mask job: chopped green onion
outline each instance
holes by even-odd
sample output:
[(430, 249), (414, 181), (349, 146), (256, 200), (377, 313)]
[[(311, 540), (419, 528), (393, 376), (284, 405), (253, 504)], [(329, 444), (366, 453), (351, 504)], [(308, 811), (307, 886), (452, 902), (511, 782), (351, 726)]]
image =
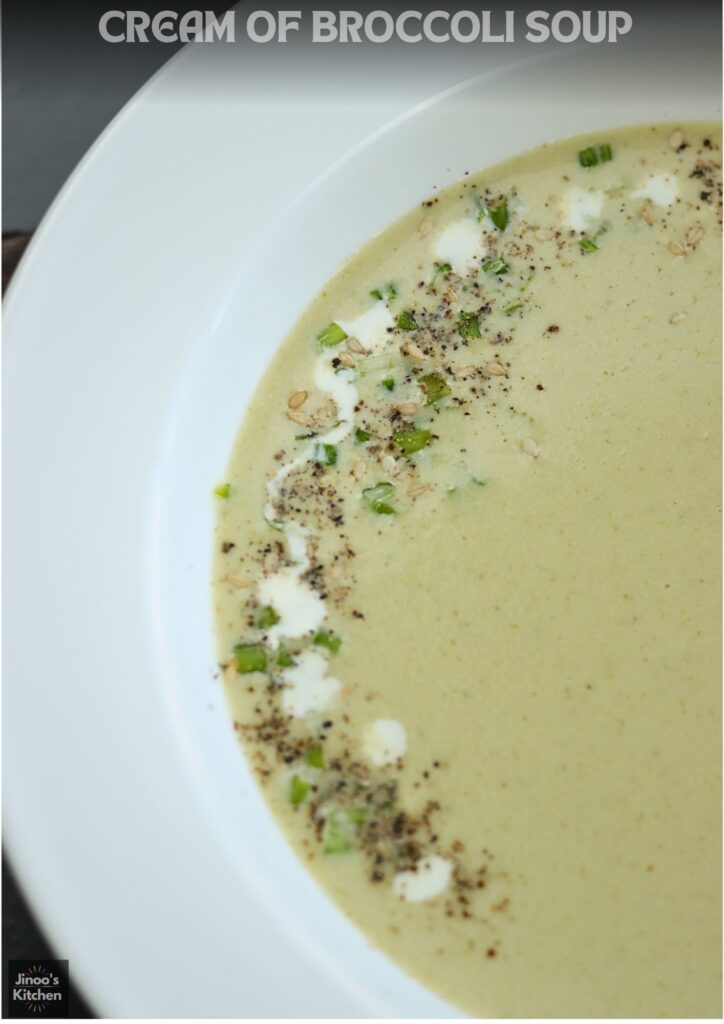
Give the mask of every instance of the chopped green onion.
[(320, 631), (314, 636), (313, 641), (314, 644), (324, 647), (333, 653), (337, 653), (341, 646), (342, 642), (340, 638), (331, 633), (323, 631)]
[(229, 498), (231, 489), (231, 485), (228, 483), (224, 483), (219, 485), (214, 488), (214, 494), (219, 497), (225, 499)]
[(593, 252), (598, 251), (598, 246), (592, 239), (584, 238), (580, 240), (579, 246), (582, 252)]
[(380, 301), (385, 300), (394, 300), (397, 296), (397, 292), (395, 284), (391, 282), (387, 284), (387, 285), (380, 289), (374, 289), (370, 292), (370, 296)]
[(421, 450), (431, 443), (432, 435), (430, 431), (418, 428), (404, 428), (393, 433), (393, 440), (405, 455), (409, 455)]
[(325, 764), (323, 747), (320, 745), (316, 745), (307, 749), (304, 759), (309, 766), (320, 769), (324, 768)]
[(291, 667), (296, 664), (294, 660), (287, 650), (283, 647), (280, 647), (278, 652), (276, 661), (278, 666), (284, 668)]
[(355, 438), (356, 442), (362, 444), (368, 441), (371, 437), (370, 433), (358, 427), (355, 431)]
[(481, 337), (480, 327), (477, 313), (461, 311), (459, 315), (459, 332), (463, 340), (469, 340)]
[(382, 482), (372, 487), (363, 490), (362, 495), (363, 500), (374, 513), (388, 515), (397, 513), (396, 511), (388, 501), (394, 498), (395, 488), (391, 483), (386, 482)]
[(488, 215), (495, 226), (501, 231), (505, 229), (508, 223), (509, 218), (507, 200), (503, 199), (497, 207), (487, 209)]
[(397, 326), (402, 330), (409, 331), (418, 329), (418, 325), (411, 311), (401, 311), (397, 318)]
[(596, 146), (588, 147), (582, 150), (578, 154), (579, 163), (582, 167), (589, 168), (605, 162), (611, 161), (613, 158), (612, 148), (610, 144), (603, 144)]
[(265, 670), (267, 666), (267, 655), (265, 649), (259, 644), (235, 645), (234, 654), (237, 671), (242, 674)]
[(524, 303), (518, 302), (504, 309), (504, 313), (510, 314), (522, 308)]
[(488, 273), (492, 273), (498, 275), (506, 274), (509, 270), (509, 266), (502, 257), (487, 261), (483, 265), (483, 270)]
[(348, 335), (337, 323), (331, 323), (325, 329), (321, 331), (317, 338), (321, 345), (327, 347), (336, 346), (346, 339)]
[(394, 391), (395, 383), (393, 378), (386, 378), (382, 380), (382, 384), (389, 392)]
[(308, 795), (311, 788), (311, 784), (298, 776), (294, 776), (290, 781), (289, 799), (291, 804), (296, 806), (304, 802)]
[(315, 450), (316, 460), (328, 466), (335, 466), (337, 463), (337, 449), (334, 445), (323, 443), (325, 444), (318, 444)]
[(426, 405), (433, 405), (444, 397), (451, 394), (451, 389), (441, 374), (435, 372), (426, 375), (419, 378), (419, 384), (423, 386), (426, 394)]
[(452, 267), (450, 263), (446, 262), (435, 263), (435, 271), (431, 280), (431, 285), (434, 285), (439, 275), (448, 273), (452, 271)]
[(346, 852), (354, 848), (357, 842), (359, 828), (364, 822), (367, 816), (367, 808), (361, 808), (339, 809), (334, 811), (326, 818), (323, 831), (322, 840), (323, 852), (328, 853), (335, 853)]
[(260, 629), (265, 630), (273, 626), (279, 622), (279, 616), (271, 606), (266, 606), (261, 609), (258, 617), (257, 624)]

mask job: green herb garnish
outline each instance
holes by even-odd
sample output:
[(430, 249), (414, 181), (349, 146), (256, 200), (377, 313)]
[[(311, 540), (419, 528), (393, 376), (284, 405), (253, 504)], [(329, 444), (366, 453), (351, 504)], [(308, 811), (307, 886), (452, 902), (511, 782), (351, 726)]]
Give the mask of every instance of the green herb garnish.
[(372, 511), (378, 514), (388, 515), (397, 513), (389, 502), (394, 498), (395, 486), (387, 482), (382, 482), (372, 487), (362, 491), (362, 499)]
[(370, 292), (370, 296), (380, 301), (387, 300), (394, 300), (397, 296), (397, 292), (395, 284), (391, 282), (381, 289), (374, 289)]
[(395, 383), (393, 378), (384, 378), (381, 383), (389, 392), (394, 391)]
[(313, 643), (319, 646), (321, 646), (333, 653), (337, 653), (341, 647), (342, 642), (340, 638), (332, 633), (324, 631), (320, 631), (313, 637)]
[(405, 455), (410, 455), (421, 450), (431, 443), (432, 436), (431, 432), (427, 430), (418, 428), (404, 428), (393, 433), (393, 440)]
[(325, 764), (323, 747), (320, 745), (316, 745), (307, 749), (304, 759), (309, 766), (320, 769), (324, 768)]
[(612, 148), (610, 144), (600, 144), (602, 145), (588, 147), (578, 152), (578, 157), (580, 165), (585, 168), (589, 168), (605, 162), (611, 161), (613, 158)]
[(469, 340), (481, 337), (480, 327), (477, 313), (461, 311), (459, 315), (459, 332), (463, 340)]
[(356, 847), (359, 828), (364, 822), (368, 813), (366, 808), (339, 809), (334, 811), (326, 818), (322, 836), (322, 845), (324, 853), (335, 853), (346, 852)]
[(504, 309), (504, 313), (511, 314), (516, 311), (522, 308), (524, 303), (518, 302)]
[(598, 251), (598, 246), (592, 239), (586, 238), (582, 238), (579, 243), (581, 251), (585, 253)]
[(292, 667), (296, 664), (294, 660), (287, 650), (283, 647), (280, 647), (277, 656), (276, 661), (278, 666), (284, 668)]
[(345, 331), (336, 323), (331, 323), (325, 329), (321, 331), (317, 338), (320, 344), (326, 347), (330, 347), (338, 345), (348, 337)]
[(411, 311), (403, 311), (398, 315), (396, 323), (401, 330), (409, 331), (418, 329), (418, 325)]
[(452, 271), (452, 267), (450, 263), (446, 262), (435, 263), (435, 270), (430, 283), (433, 287), (439, 275), (448, 273)]
[(488, 207), (487, 210), (488, 215), (495, 226), (501, 231), (505, 229), (508, 223), (509, 217), (507, 199), (503, 199), (495, 208)]
[(308, 795), (311, 788), (311, 784), (299, 776), (294, 776), (290, 781), (289, 799), (291, 804), (296, 806), (304, 802)]
[(420, 377), (418, 383), (424, 387), (427, 405), (432, 405), (439, 401), (444, 397), (451, 394), (451, 389), (441, 374), (436, 372)]
[(502, 257), (487, 261), (483, 265), (483, 270), (488, 273), (492, 273), (498, 275), (506, 274), (509, 270), (509, 266)]
[(367, 431), (360, 428), (355, 429), (355, 439), (357, 443), (362, 444), (367, 442), (371, 438), (371, 434)]
[(279, 616), (271, 606), (266, 606), (261, 609), (257, 621), (257, 625), (260, 629), (265, 630), (270, 628), (279, 622)]
[(337, 448), (333, 445), (324, 443), (316, 446), (316, 460), (328, 466), (336, 466), (338, 457)]
[(234, 646), (234, 654), (237, 671), (242, 674), (265, 670), (267, 666), (267, 655), (263, 646), (259, 644), (248, 644)]
[(230, 495), (231, 489), (231, 485), (228, 483), (224, 483), (215, 487), (213, 493), (217, 496), (223, 499), (228, 499)]

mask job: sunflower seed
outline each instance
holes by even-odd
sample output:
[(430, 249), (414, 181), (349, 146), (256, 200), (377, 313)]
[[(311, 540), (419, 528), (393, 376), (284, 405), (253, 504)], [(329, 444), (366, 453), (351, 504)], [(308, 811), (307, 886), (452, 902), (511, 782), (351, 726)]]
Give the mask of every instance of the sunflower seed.
[(484, 368), (485, 372), (490, 376), (503, 376), (507, 377), (508, 373), (506, 367), (496, 361), (485, 363)]
[(695, 248), (703, 238), (705, 233), (704, 229), (701, 225), (697, 225), (691, 229), (690, 229), (686, 236), (686, 242), (690, 247)]

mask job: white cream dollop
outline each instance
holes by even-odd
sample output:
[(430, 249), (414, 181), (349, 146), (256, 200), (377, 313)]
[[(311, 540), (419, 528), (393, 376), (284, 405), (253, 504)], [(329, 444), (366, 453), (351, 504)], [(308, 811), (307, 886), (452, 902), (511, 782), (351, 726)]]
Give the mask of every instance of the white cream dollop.
[(638, 189), (630, 194), (630, 198), (643, 198), (648, 199), (658, 206), (667, 207), (673, 205), (678, 195), (678, 181), (675, 175), (664, 173), (654, 173), (649, 175), (640, 185)]
[(394, 893), (408, 902), (420, 902), (434, 898), (444, 891), (448, 886), (452, 872), (452, 863), (437, 855), (433, 855), (420, 860), (413, 870), (406, 870), (395, 875), (393, 882)]
[(561, 202), (564, 223), (570, 228), (578, 232), (584, 232), (601, 216), (605, 195), (601, 190), (591, 190), (574, 187), (569, 189), (563, 194)]
[(258, 588), (260, 603), (265, 606), (271, 606), (280, 620), (268, 630), (269, 641), (274, 647), (281, 638), (299, 638), (310, 634), (318, 629), (324, 620), (326, 613), (324, 601), (301, 577), (304, 568), (304, 564), (286, 567), (274, 574), (261, 579)]
[(354, 320), (350, 321), (339, 320), (335, 321), (346, 333), (350, 337), (356, 338), (368, 352), (376, 353), (386, 346), (390, 338), (389, 329), (394, 327), (394, 319), (389, 309), (384, 301), (378, 301), (375, 305)]
[(325, 710), (333, 701), (341, 690), (341, 682), (327, 674), (328, 664), (326, 658), (319, 652), (312, 650), (304, 650), (296, 658), (296, 664), (282, 671), (281, 675), (285, 685), (281, 697), (284, 710), (297, 719), (311, 713)]
[(473, 220), (469, 218), (455, 221), (443, 230), (435, 241), (433, 248), (434, 255), (439, 262), (449, 263), (456, 272), (465, 273), (473, 263), (485, 254), (485, 250), (481, 231), (479, 225)]
[(405, 728), (398, 721), (387, 719), (377, 719), (364, 729), (362, 744), (365, 757), (374, 765), (380, 767), (394, 763), (405, 754), (407, 746), (407, 737)]

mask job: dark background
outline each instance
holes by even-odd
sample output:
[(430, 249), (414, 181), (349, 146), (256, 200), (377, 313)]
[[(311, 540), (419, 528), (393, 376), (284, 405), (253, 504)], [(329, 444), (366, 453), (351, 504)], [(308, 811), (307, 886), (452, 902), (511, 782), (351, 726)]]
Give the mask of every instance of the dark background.
[[(3, 231), (34, 228), (76, 165), (105, 127), (143, 83), (180, 48), (180, 44), (151, 43), (131, 45), (106, 43), (99, 35), (98, 22), (102, 13), (117, 6), (107, 0), (89, 0), (82, 2), (7, 0), (2, 4), (3, 116)], [(129, 5), (153, 14), (161, 10), (212, 9), (219, 13), (230, 5), (202, 3), (143, 3)]]

